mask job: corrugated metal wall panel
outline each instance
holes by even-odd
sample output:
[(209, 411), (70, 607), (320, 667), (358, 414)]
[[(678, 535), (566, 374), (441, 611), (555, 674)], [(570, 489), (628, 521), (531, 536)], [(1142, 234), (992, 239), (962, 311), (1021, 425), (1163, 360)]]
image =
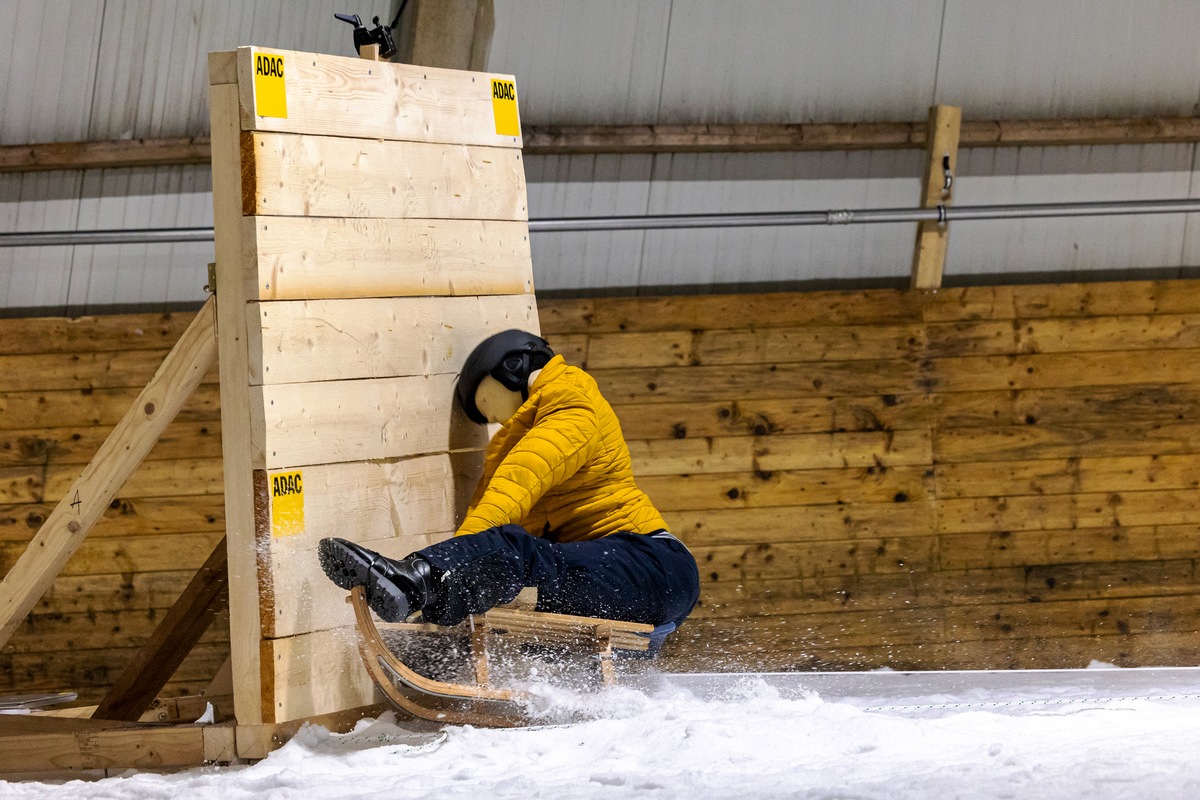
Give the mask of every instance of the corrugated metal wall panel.
[[(555, 156), (526, 158), (526, 172), (531, 217), (635, 216), (647, 214), (653, 156), (647, 155), (611, 156)], [(644, 239), (643, 231), (586, 233), (544, 233), (532, 235), (531, 244), (536, 290), (566, 290), (588, 287), (608, 288), (637, 286)]]
[(967, 118), (1074, 117), (1138, 115), (1189, 115), (1197, 113), (1200, 96), (1200, 4), (1190, 0), (1160, 0), (1130, 3), (1125, 0), (1005, 0), (947, 1), (935, 102), (961, 105)]
[[(1118, 0), (1016, 1), (998, 4), (987, 0), (852, 0), (837, 4), (816, 0), (495, 0), (496, 22), (488, 68), (517, 74), (523, 121), (532, 124), (813, 121), (919, 119), (933, 100), (959, 103), (970, 117), (1200, 113), (1200, 4), (1186, 0), (1131, 4)], [(9, 0), (0, 9), (0, 143), (206, 134), (207, 128), (206, 53), (247, 43), (350, 55), (350, 28), (332, 19), (344, 0), (184, 0), (171, 4), (142, 0)], [(858, 154), (558, 157), (527, 160), (533, 217), (914, 205), (922, 157), (909, 153)], [(534, 235), (532, 246), (539, 290), (566, 290), (846, 279), (893, 281), (908, 273), (913, 226)], [(951, 238), (948, 276), (1200, 265), (1200, 222), (1164, 217), (959, 224)], [(1194, 148), (1110, 148), (963, 152), (956, 200), (959, 204), (1200, 195)], [(211, 245), (0, 250), (0, 307), (96, 308), (114, 303), (198, 301)], [(190, 169), (0, 176), (0, 222), (5, 230), (210, 224), (207, 171)]]
[[(968, 150), (960, 154), (955, 202), (962, 205), (1183, 198), (1188, 196), (1194, 152), (1192, 145), (1030, 148), (1006, 150)], [(999, 274), (1057, 271), (1099, 271), (1182, 266), (1185, 214), (972, 222), (952, 225), (946, 269), (948, 275)]]
[(99, 19), (103, 4), (102, 0), (51, 0), (8, 0), (0, 5), (0, 40), (11, 37), (8, 46), (0, 49), (0, 145), (83, 139), (87, 134), (87, 114), (96, 80), (97, 60), (101, 37)]
[[(88, 246), (77, 248), (68, 302), (73, 313), (88, 313), (160, 303), (199, 301), (208, 278), (206, 266), (213, 258), (212, 243), (161, 244)], [(81, 229), (158, 228), (212, 226), (211, 172), (204, 166), (88, 172), (84, 182), (79, 224)]]
[(911, 0), (901, 3), (878, 0), (844, 0), (834, 3), (823, 0), (691, 0), (673, 3), (659, 121), (665, 123), (864, 121), (922, 119), (933, 95), (942, 0)]
[(495, 0), (496, 23), (487, 68), (517, 75), (521, 119), (542, 124), (650, 124), (657, 120), (671, 2), (667, 0), (631, 0), (609, 1), (579, 0)]
[[(662, 156), (656, 165), (649, 212), (653, 214), (701, 213), (719, 210), (736, 212), (910, 206), (919, 193), (920, 154), (899, 151), (887, 152)], [(914, 233), (905, 226), (819, 227), (799, 228), (746, 228), (649, 232), (639, 282), (645, 286), (722, 284), (894, 278), (907, 273)]]

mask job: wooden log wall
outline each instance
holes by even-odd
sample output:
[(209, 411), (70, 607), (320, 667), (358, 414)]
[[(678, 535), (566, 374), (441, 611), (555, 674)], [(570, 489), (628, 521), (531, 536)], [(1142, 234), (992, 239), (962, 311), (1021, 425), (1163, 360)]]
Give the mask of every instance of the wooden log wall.
[[(140, 647), (225, 533), (218, 378), (214, 368), (141, 467), (123, 487), (107, 513), (0, 654), (0, 694), (78, 690), (81, 704), (96, 704)], [(152, 375), (193, 315), (0, 320), (0, 575), (6, 573)], [(164, 692), (169, 695), (195, 694), (205, 688), (229, 653), (227, 618), (222, 617), (178, 670)]]
[(1085, 667), (1092, 658), (1132, 666), (1200, 664), (1200, 346), (1200, 282), (1167, 282), (954, 289), (931, 294), (890, 291), (542, 302), (542, 328), (556, 345), (594, 374), (622, 420), (640, 481), (699, 559), (703, 580), (701, 606), (666, 649), (673, 669), (941, 669)]
[[(1080, 667), (1097, 658), (1126, 666), (1199, 664), (1200, 521), (1200, 282), (1164, 282), (953, 289), (931, 295), (893, 291), (540, 302), (542, 328), (571, 363), (588, 366), (613, 401), (635, 456), (639, 479), (698, 557), (704, 580), (701, 606), (668, 645), (664, 669), (783, 669)], [(96, 703), (225, 531), (218, 389), (214, 371), (0, 658), (0, 694), (71, 689)], [(0, 573), (8, 570), (56, 501), (151, 375), (191, 315), (0, 321)], [(192, 694), (204, 687), (228, 654), (228, 622), (220, 620), (167, 689)]]

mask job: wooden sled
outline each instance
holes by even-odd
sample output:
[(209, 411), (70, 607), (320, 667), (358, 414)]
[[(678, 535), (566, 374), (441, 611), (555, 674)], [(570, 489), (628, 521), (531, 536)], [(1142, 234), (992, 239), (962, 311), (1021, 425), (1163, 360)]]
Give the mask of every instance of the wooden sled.
[[(468, 624), (476, 683), (470, 684), (447, 682), (423, 676), (404, 663), (386, 644), (366, 601), (364, 587), (353, 587), (347, 601), (353, 605), (360, 637), (359, 650), (369, 674), (391, 703), (405, 713), (431, 722), (496, 727), (518, 727), (535, 723), (526, 711), (529, 694), (518, 690), (490, 685), (487, 646), (490, 635), (502, 636), (511, 641), (545, 645), (573, 645), (593, 648), (599, 660), (601, 685), (615, 685), (614, 650), (645, 652), (651, 647), (651, 636), (662, 632), (653, 625), (499, 607), (471, 618)], [(395, 623), (384, 626), (388, 631), (443, 632), (454, 630), (434, 625)]]

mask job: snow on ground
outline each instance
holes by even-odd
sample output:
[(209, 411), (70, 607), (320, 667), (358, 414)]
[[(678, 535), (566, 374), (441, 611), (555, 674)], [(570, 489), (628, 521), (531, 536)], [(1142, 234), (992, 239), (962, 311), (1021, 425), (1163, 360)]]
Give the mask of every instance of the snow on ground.
[(512, 731), (451, 727), (440, 733), (415, 735), (387, 715), (340, 736), (310, 727), (268, 758), (254, 765), (199, 769), (168, 775), (130, 773), (98, 781), (52, 784), (0, 782), (0, 798), (322, 798), (428, 798), (438, 800), (501, 798), (811, 798), (1154, 798), (1200, 797), (1200, 694), (1144, 692), (1138, 698), (1056, 695), (1057, 699), (1004, 707), (998, 690), (978, 690), (969, 705), (946, 703), (871, 711), (866, 703), (777, 688), (759, 677), (725, 680), (720, 691), (696, 692), (665, 681), (644, 691), (621, 687), (590, 696), (543, 688), (539, 698), (550, 719), (572, 718), (573, 722)]

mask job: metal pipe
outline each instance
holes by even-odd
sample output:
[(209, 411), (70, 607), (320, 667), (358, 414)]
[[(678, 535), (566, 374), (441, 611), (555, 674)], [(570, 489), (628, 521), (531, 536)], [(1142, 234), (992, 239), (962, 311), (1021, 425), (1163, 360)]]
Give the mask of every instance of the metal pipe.
[[(563, 232), (785, 226), (795, 226), (972, 221), (977, 220), (1155, 214), (1200, 212), (1200, 199), (1176, 199), (1172, 200), (1116, 201), (1081, 203), (961, 206), (957, 207), (875, 209), (748, 213), (667, 215), (533, 219), (528, 222), (530, 232)], [(213, 241), (213, 228), (176, 228), (172, 229), (136, 229), (11, 233), (0, 233), (0, 247), (190, 242)]]

